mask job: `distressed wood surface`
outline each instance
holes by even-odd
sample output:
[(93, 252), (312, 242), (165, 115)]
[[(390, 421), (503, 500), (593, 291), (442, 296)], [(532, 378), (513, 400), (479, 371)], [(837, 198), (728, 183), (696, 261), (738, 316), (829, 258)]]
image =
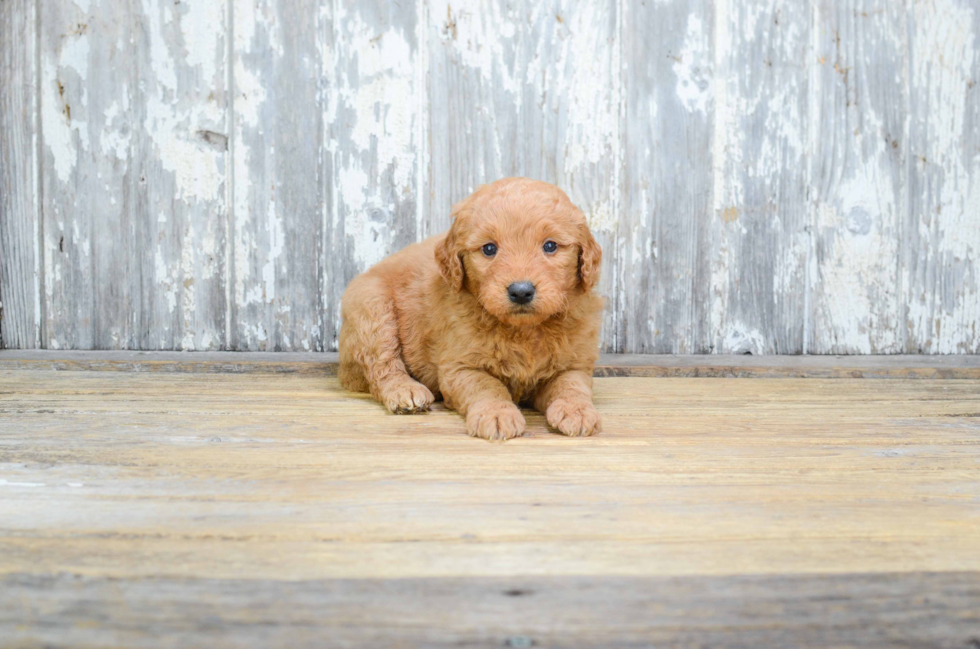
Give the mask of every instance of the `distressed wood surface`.
[(70, 0), (45, 0), (39, 3), (41, 33), (39, 85), (42, 135), (41, 154), (42, 229), (41, 252), (44, 263), (42, 346), (48, 348), (135, 348), (140, 346), (140, 272), (142, 256), (153, 253), (140, 247), (137, 229), (140, 194), (145, 194), (147, 178), (140, 172), (138, 111), (144, 107), (136, 59), (136, 33), (139, 5), (123, 0), (76, 4)]
[(89, 647), (179, 647), (191, 644), (218, 647), (278, 646), (303, 647), (631, 647), (676, 646), (745, 647), (803, 646), (822, 647), (973, 647), (980, 629), (978, 572), (716, 577), (561, 577), (437, 578), (276, 581), (247, 579), (179, 579), (163, 577), (112, 579), (98, 576), (17, 574), (0, 577), (0, 599), (13, 603), (0, 608), (0, 629), (16, 642), (54, 645), (66, 640)]
[(904, 349), (904, 299), (902, 295), (902, 243), (908, 205), (906, 166), (908, 151), (909, 92), (908, 80), (909, 58), (906, 3), (883, 0), (855, 0), (848, 2), (822, 2), (814, 8), (816, 64), (812, 66), (813, 104), (811, 195), (814, 217), (810, 351), (817, 353), (901, 353)]
[(537, 637), (541, 645), (625, 646), (674, 639), (687, 644), (780, 645), (810, 637), (817, 646), (924, 644), (964, 648), (979, 633), (980, 481), (977, 474), (980, 395), (977, 381), (871, 381), (599, 378), (594, 388), (605, 431), (597, 437), (571, 439), (549, 433), (541, 416), (528, 412), (529, 435), (501, 445), (466, 437), (460, 416), (440, 408), (421, 416), (389, 416), (367, 396), (344, 393), (335, 379), (312, 375), (69, 372), (0, 371), (0, 636), (24, 644), (158, 645), (163, 641), (198, 645), (203, 637), (261, 647), (276, 639), (324, 643), (391, 644), (385, 638), (428, 640), (436, 644), (505, 643), (509, 637)]
[(429, 77), (427, 162), (429, 166), (428, 201), (424, 233), (435, 233), (448, 228), (450, 206), (468, 195), (478, 185), (500, 177), (516, 175), (547, 179), (561, 186), (584, 212), (605, 254), (599, 289), (607, 298), (604, 324), (608, 347), (614, 347), (617, 289), (614, 258), (620, 210), (619, 155), (622, 134), (618, 88), (620, 60), (619, 18), (615, 3), (581, 3), (564, 0), (504, 3), (476, 1), (468, 2), (432, 2), (425, 5), (428, 23), (426, 49)]
[(711, 234), (712, 158), (712, 117), (714, 108), (712, 42), (714, 16), (711, 3), (682, 0), (660, 3), (632, 0), (625, 4), (623, 46), (625, 120), (622, 218), (618, 229), (617, 246), (612, 250), (618, 287), (615, 350), (647, 350), (671, 353), (706, 353), (714, 349), (709, 330)]
[(711, 343), (715, 351), (730, 353), (804, 353), (805, 304), (809, 289), (806, 273), (809, 215), (806, 197), (806, 136), (811, 117), (808, 110), (808, 69), (813, 63), (809, 43), (811, 26), (806, 4), (792, 0), (769, 0), (764, 2), (716, 1), (715, 36), (714, 210), (706, 219), (711, 241)]
[(907, 224), (906, 280), (907, 302), (907, 350), (925, 353), (980, 353), (980, 268), (976, 259), (980, 253), (980, 8), (970, 1), (931, 0), (914, 3), (911, 8), (911, 96), (909, 220)]
[(232, 260), (227, 349), (285, 351), (322, 349), (319, 267), (323, 233), (323, 201), (320, 164), (323, 139), (320, 77), (321, 29), (330, 29), (329, 15), (324, 17), (318, 0), (251, 0), (233, 5), (233, 123), (234, 223), (230, 226), (232, 241), (229, 250)]
[[(615, 335), (615, 319), (617, 313), (615, 251), (618, 240), (617, 217), (621, 210), (619, 189), (621, 170), (618, 161), (622, 149), (618, 78), (622, 61), (617, 5), (613, 3), (582, 3), (575, 0), (553, 0), (548, 2), (530, 1), (522, 10), (526, 22), (517, 28), (523, 32), (520, 109), (522, 126), (518, 145), (523, 158), (519, 166), (521, 175), (554, 180), (584, 212), (596, 239), (605, 251), (598, 289), (607, 298), (603, 324), (608, 338)], [(606, 346), (615, 347), (614, 339)]]
[(498, 2), (483, 0), (461, 3), (440, 0), (427, 3), (426, 58), (428, 62), (429, 94), (428, 117), (429, 163), (427, 230), (433, 233), (445, 230), (450, 224), (450, 206), (486, 180), (523, 173), (523, 148), (520, 113), (523, 96), (525, 61), (522, 50), (526, 33), (524, 2)]
[(507, 175), (526, 175), (558, 183), (583, 208), (605, 252), (600, 290), (606, 299), (603, 351), (654, 353), (979, 353), (980, 306), (980, 9), (968, 0), (658, 1), (547, 2), (254, 0), (242, 3), (170, 3), (159, 0), (23, 0), (4, 2), (4, 29), (28, 36), (4, 38), (4, 112), (2, 196), (0, 203), (0, 345), (17, 348), (300, 351), (336, 350), (340, 297), (349, 279), (389, 253), (448, 227), (450, 206), (482, 183)]
[(340, 323), (340, 298), (347, 283), (356, 275), (390, 254), (421, 238), (422, 182), (422, 111), (425, 84), (421, 69), (419, 9), (414, 3), (393, 3), (382, 0), (334, 2), (338, 12), (333, 18), (332, 49), (323, 55), (326, 94), (329, 162), (329, 225), (322, 251), (324, 348), (336, 349)]
[(229, 211), (227, 206), (230, 159), (228, 155), (227, 78), (228, 22), (224, 3), (159, 2), (144, 0), (136, 18), (136, 76), (134, 90), (138, 98), (133, 106), (135, 147), (134, 160), (139, 163), (136, 190), (137, 243), (135, 251), (140, 268), (138, 346), (143, 349), (215, 349), (223, 343), (226, 320), (226, 287), (228, 263), (225, 246)]
[(40, 348), (40, 280), (38, 248), (39, 230), (39, 201), (37, 148), (38, 138), (36, 83), (37, 67), (37, 37), (35, 17), (35, 0), (19, 0), (0, 3), (0, 132), (0, 348)]
[[(769, 378), (820, 378), (980, 379), (980, 355), (867, 355), (840, 356), (658, 355), (601, 354), (594, 371), (594, 376)], [(197, 373), (250, 373), (255, 372), (312, 374), (336, 376), (339, 355), (335, 352), (194, 352), (1, 350), (0, 355), (0, 370), (78, 370)]]

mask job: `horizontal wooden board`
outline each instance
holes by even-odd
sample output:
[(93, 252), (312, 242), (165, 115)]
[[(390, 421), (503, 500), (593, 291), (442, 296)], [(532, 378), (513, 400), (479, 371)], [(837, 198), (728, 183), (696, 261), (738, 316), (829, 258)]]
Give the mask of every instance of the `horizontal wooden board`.
[(448, 646), (646, 646), (650, 644), (969, 647), (976, 634), (980, 607), (980, 381), (598, 378), (594, 398), (605, 423), (601, 436), (570, 439), (550, 432), (541, 415), (527, 411), (528, 435), (500, 445), (467, 437), (461, 417), (439, 405), (423, 416), (390, 416), (367, 395), (345, 392), (334, 378), (314, 374), (45, 371), (0, 369), (0, 637), (19, 645), (155, 646)]
[(36, 576), (28, 574), (0, 576), (0, 633), (15, 643), (58, 644), (70, 636), (73, 644), (86, 646), (173, 647), (192, 645), (215, 647), (271, 646), (308, 647), (638, 647), (663, 646), (758, 647), (791, 646), (836, 647), (973, 647), (980, 633), (980, 572), (710, 577), (513, 577), (470, 579), (318, 580), (177, 579), (157, 577), (121, 580), (73, 575)]
[[(595, 376), (776, 378), (893, 378), (980, 379), (980, 356), (961, 355), (957, 356), (898, 355), (890, 356), (763, 356), (741, 355), (658, 355), (602, 354), (595, 369)], [(336, 376), (338, 356), (336, 352), (315, 353), (299, 352), (262, 353), (258, 352), (169, 352), (0, 350), (0, 369), (9, 370), (31, 369), (203, 373), (245, 373), (249, 372), (304, 373)]]

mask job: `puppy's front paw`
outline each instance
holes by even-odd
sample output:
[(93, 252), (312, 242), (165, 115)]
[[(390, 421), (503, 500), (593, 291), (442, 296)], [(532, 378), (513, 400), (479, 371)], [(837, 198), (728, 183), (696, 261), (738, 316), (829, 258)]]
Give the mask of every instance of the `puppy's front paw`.
[(557, 399), (549, 405), (545, 414), (548, 424), (563, 434), (569, 436), (590, 436), (601, 432), (601, 418), (593, 404), (589, 401), (561, 399)]
[(525, 430), (526, 422), (520, 411), (514, 404), (506, 402), (489, 402), (473, 406), (469, 411), (466, 418), (467, 432), (472, 436), (494, 441), (502, 441), (516, 437), (521, 436)]
[(380, 399), (388, 410), (396, 414), (407, 414), (427, 411), (434, 400), (432, 392), (424, 385), (410, 378), (405, 379), (386, 386), (381, 392)]

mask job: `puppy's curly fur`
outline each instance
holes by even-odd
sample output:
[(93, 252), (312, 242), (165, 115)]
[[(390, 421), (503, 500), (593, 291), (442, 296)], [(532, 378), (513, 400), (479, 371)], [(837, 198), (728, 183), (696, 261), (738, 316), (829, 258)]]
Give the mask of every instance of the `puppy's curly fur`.
[[(353, 280), (343, 294), (340, 338), (340, 380), (348, 390), (369, 392), (394, 414), (425, 411), (440, 394), (448, 406), (465, 416), (469, 435), (500, 441), (522, 435), (526, 422), (516, 404), (529, 404), (546, 415), (547, 423), (565, 435), (591, 435), (601, 430), (601, 418), (592, 403), (592, 371), (597, 357), (602, 299), (593, 293), (601, 263), (601, 250), (589, 230), (583, 214), (560, 189), (547, 183), (512, 177), (482, 187), (452, 208), (453, 222), (449, 231), (395, 253)], [(535, 287), (532, 301), (519, 305), (509, 294), (510, 285), (529, 282)]]

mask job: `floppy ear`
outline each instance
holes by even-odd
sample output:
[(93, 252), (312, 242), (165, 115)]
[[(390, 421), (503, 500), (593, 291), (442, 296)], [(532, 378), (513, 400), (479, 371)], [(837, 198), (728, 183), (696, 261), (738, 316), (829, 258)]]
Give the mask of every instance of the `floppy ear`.
[(444, 239), (436, 245), (435, 256), (441, 274), (456, 291), (462, 291), (465, 273), (462, 259), (463, 251), (460, 244), (464, 226), (477, 200), (488, 191), (488, 186), (481, 185), (471, 194), (451, 207), (452, 224)]
[(583, 224), (581, 228), (579, 263), (579, 277), (584, 291), (589, 292), (598, 282), (602, 256), (601, 248), (592, 235), (587, 225)]
[(458, 243), (458, 227), (459, 221), (457, 217), (443, 240), (437, 243), (435, 250), (435, 257), (441, 274), (456, 291), (460, 291), (463, 285), (464, 273), (462, 258)]

